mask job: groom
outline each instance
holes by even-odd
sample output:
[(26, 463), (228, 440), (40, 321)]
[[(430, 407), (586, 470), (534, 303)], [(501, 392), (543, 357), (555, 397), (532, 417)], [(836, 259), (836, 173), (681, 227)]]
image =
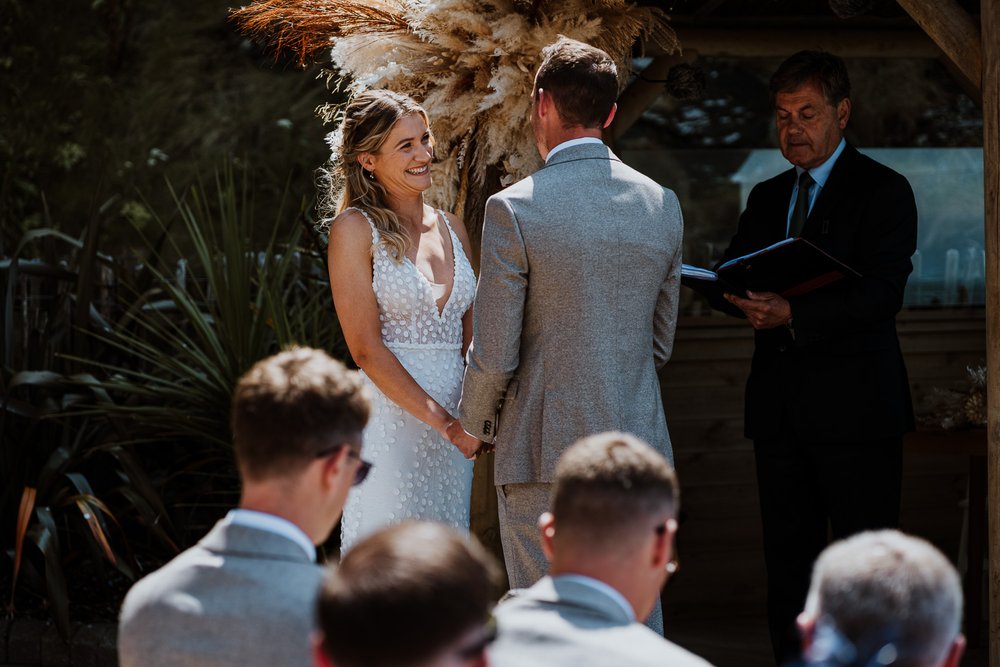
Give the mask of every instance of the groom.
[(488, 199), (486, 207), (473, 333), (460, 408), (461, 423), (469, 433), (496, 447), (495, 472), (502, 544), (511, 588), (529, 587), (546, 573), (546, 560), (539, 541), (538, 518), (546, 512), (557, 459), (574, 441), (595, 433), (614, 430), (633, 433), (673, 460), (657, 373), (670, 356), (675, 329), (681, 264), (682, 218), (676, 195), (622, 163), (599, 139), (614, 117), (618, 87), (617, 67), (604, 51), (564, 37), (542, 51), (542, 61), (534, 81), (531, 120), (539, 152), (546, 163), (539, 171)]

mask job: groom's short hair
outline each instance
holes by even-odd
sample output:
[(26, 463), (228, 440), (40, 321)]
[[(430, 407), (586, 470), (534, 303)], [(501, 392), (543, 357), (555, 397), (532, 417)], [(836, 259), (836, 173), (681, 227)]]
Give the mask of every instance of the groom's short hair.
[(587, 128), (602, 127), (617, 99), (619, 84), (616, 64), (605, 51), (579, 41), (562, 36), (555, 42), (545, 47), (541, 52), (542, 62), (537, 72), (533, 94), (537, 97), (538, 88), (545, 90), (552, 98), (560, 118), (566, 127), (579, 126)]
[(556, 542), (565, 541), (568, 546), (599, 547), (603, 545), (628, 547), (634, 537), (644, 536), (646, 530), (676, 516), (678, 505), (678, 483), (673, 469), (663, 456), (639, 438), (625, 433), (609, 432), (591, 436), (578, 441), (561, 456), (556, 469), (551, 508), (554, 517)]

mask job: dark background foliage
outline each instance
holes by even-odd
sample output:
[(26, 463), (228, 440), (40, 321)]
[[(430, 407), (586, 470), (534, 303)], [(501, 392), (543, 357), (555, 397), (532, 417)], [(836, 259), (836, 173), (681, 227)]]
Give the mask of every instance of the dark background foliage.
[(218, 0), (82, 0), (0, 0), (0, 327), (3, 355), (0, 377), (0, 595), (7, 612), (52, 617), (65, 633), (70, 621), (114, 620), (120, 599), (131, 582), (198, 538), (235, 500), (238, 487), (228, 448), (227, 407), (232, 383), (255, 360), (291, 342), (315, 345), (346, 357), (329, 300), (322, 254), (301, 230), (308, 228), (316, 170), (329, 156), (315, 107), (335, 97), (316, 76), (262, 51), (238, 35), (227, 19), (231, 3)]
[(64, 231), (78, 236), (95, 207), (114, 194), (119, 197), (107, 221), (106, 248), (130, 244), (134, 238), (125, 217), (146, 221), (152, 208), (162, 210), (170, 204), (164, 176), (181, 191), (224, 156), (253, 177), (257, 207), (274, 208), (289, 181), (293, 200), (312, 196), (313, 172), (327, 157), (323, 128), (313, 109), (330, 98), (314, 71), (303, 71), (262, 51), (238, 35), (226, 19), (231, 3), (225, 0), (171, 0), (165, 3), (136, 0), (0, 0), (0, 210), (0, 254), (9, 253), (25, 230), (47, 224), (42, 198), (48, 203), (48, 214)]

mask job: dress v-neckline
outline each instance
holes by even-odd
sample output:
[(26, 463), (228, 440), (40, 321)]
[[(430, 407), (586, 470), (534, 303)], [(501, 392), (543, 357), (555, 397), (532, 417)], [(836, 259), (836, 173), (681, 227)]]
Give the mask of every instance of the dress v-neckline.
[[(455, 284), (457, 280), (458, 268), (456, 245), (456, 238), (451, 229), (450, 224), (444, 220), (449, 242), (451, 246), (452, 262), (452, 272), (451, 287), (443, 305), (439, 305), (437, 299), (434, 298), (433, 285), (438, 284), (432, 281), (419, 269), (414, 261), (404, 253), (404, 258), (424, 282), (436, 315), (438, 319), (441, 319), (451, 302), (455, 292)], [(437, 225), (439, 230), (443, 215), (436, 211), (436, 215), (438, 219)]]

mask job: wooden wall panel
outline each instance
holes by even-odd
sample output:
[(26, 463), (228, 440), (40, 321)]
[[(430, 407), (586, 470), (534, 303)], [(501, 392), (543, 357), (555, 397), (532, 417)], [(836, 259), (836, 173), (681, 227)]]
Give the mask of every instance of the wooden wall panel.
[[(686, 623), (694, 618), (723, 620), (740, 616), (763, 616), (765, 607), (765, 580), (752, 443), (743, 438), (743, 393), (753, 347), (752, 331), (744, 322), (728, 317), (711, 316), (681, 319), (672, 358), (661, 375), (662, 390), (681, 488), (682, 521), (678, 537), (681, 570), (664, 591), (667, 622)], [(898, 328), (914, 394), (919, 401), (934, 388), (963, 387), (966, 366), (981, 364), (985, 356), (985, 323), (982, 310), (911, 311), (900, 314)], [(901, 524), (904, 530), (926, 537), (954, 559), (958, 559), (967, 486), (968, 458), (952, 451), (907, 451), (905, 457)]]

